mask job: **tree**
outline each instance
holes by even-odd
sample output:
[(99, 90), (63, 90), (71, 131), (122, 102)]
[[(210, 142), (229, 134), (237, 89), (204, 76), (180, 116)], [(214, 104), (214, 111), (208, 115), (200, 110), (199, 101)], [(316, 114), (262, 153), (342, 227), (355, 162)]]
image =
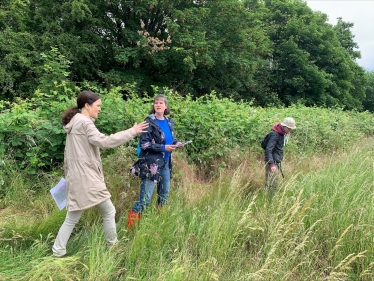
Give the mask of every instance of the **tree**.
[[(149, 89), (151, 84), (162, 86), (166, 85), (183, 93), (189, 92), (197, 96), (206, 94), (213, 90), (222, 95), (244, 98), (248, 88), (251, 83), (251, 79), (261, 61), (259, 54), (266, 52), (267, 40), (262, 30), (258, 27), (259, 15), (248, 9), (249, 3), (235, 0), (217, 0), (213, 1), (169, 1), (159, 2), (153, 6), (146, 1), (129, 3), (131, 11), (141, 10), (142, 12), (129, 17), (136, 20), (124, 23), (124, 14), (115, 19), (120, 22), (122, 26), (133, 26), (132, 31), (128, 31), (130, 35), (127, 44), (116, 45), (116, 67), (103, 75), (112, 82), (117, 79), (118, 83), (131, 80), (146, 85), (145, 89)], [(163, 43), (158, 48), (145, 44), (150, 41)], [(139, 27), (139, 23), (145, 23), (141, 27), (142, 29), (134, 33), (134, 29)], [(146, 7), (140, 8), (146, 2)], [(146, 33), (148, 38), (143, 38)]]
[(32, 69), (35, 66), (38, 55), (35, 46), (35, 36), (27, 31), (27, 24), (28, 6), (27, 1), (17, 0), (3, 0), (0, 5), (0, 88), (2, 89), (0, 93), (0, 99), (8, 100), (12, 100), (14, 95), (23, 96), (28, 96), (30, 85), (33, 85), (33, 80), (35, 75)]
[(342, 47), (349, 53), (351, 58), (354, 59), (361, 58), (361, 55), (359, 51), (355, 51), (355, 49), (358, 49), (358, 44), (352, 39), (354, 39), (354, 35), (352, 33), (350, 29), (354, 26), (354, 24), (349, 22), (344, 22), (340, 16), (337, 23), (333, 28)]
[(364, 109), (374, 113), (374, 71), (369, 71), (365, 73), (367, 80), (367, 82), (365, 92), (366, 93), (366, 97), (363, 103)]
[(214, 91), (219, 95), (236, 99), (253, 100), (255, 105), (289, 105), (294, 103), (362, 109), (362, 103), (365, 98), (365, 71), (354, 61), (360, 55), (350, 29), (353, 25), (340, 19), (335, 27), (327, 23), (327, 16), (319, 12), (315, 13), (301, 0), (222, 0), (200, 1), (170, 0), (159, 1), (155, 0), (130, 1), (114, 0), (109, 1), (91, 0), (4, 0), (0, 5), (0, 83), (2, 89), (1, 98), (11, 100), (17, 96), (27, 96), (33, 93), (42, 79), (40, 69), (44, 66), (40, 54), (45, 54), (56, 48), (62, 57), (68, 61), (71, 82), (79, 83), (87, 81), (110, 87), (135, 84), (137, 93), (152, 92), (152, 86), (168, 87), (183, 94), (190, 93), (196, 98)]
[(107, 5), (99, 4), (103, 1), (84, 1), (72, 0), (66, 1), (30, 0), (30, 10), (28, 26), (30, 31), (40, 39), (37, 42), (37, 47), (40, 53), (47, 52), (53, 47), (58, 48), (62, 55), (66, 57), (71, 63), (70, 67), (71, 75), (71, 79), (75, 81), (94, 80), (98, 79), (98, 69), (104, 69), (109, 67), (112, 55), (106, 53), (106, 46), (110, 44), (105, 36), (107, 32), (105, 24), (109, 20), (105, 9)]
[(208, 17), (202, 18), (202, 23), (205, 28), (205, 44), (201, 44), (201, 47), (196, 49), (193, 56), (196, 67), (194, 71), (194, 80), (192, 84), (198, 95), (203, 95), (213, 90), (222, 95), (227, 97), (231, 96), (237, 100), (242, 99), (249, 100), (253, 98), (249, 93), (248, 89), (252, 87), (254, 83), (254, 76), (260, 68), (264, 64), (263, 55), (268, 52), (269, 41), (262, 27), (262, 20), (261, 5), (255, 1), (229, 1), (210, 1), (204, 6), (209, 10)]
[[(354, 108), (361, 109), (363, 97), (363, 88), (357, 84), (362, 81), (363, 71), (352, 58), (357, 54), (345, 49), (341, 44), (334, 28), (326, 22), (327, 16), (319, 12), (315, 13), (301, 1), (269, 0), (264, 2), (269, 11), (266, 19), (269, 27), (268, 34), (273, 45), (271, 74), (274, 90), (285, 105), (300, 102), (308, 106), (316, 105), (325, 106), (340, 106), (349, 109)], [(341, 25), (346, 30), (350, 25)], [(347, 47), (352, 46), (347, 43)], [(343, 33), (347, 36), (347, 32)]]

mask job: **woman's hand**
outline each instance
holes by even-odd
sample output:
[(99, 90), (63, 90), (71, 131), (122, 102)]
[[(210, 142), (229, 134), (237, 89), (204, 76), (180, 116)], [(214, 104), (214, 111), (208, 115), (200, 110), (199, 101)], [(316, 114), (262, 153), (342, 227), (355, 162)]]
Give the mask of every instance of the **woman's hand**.
[(183, 148), (184, 146), (182, 142), (178, 142), (175, 144), (176, 148)]
[(165, 151), (170, 152), (174, 151), (176, 149), (176, 145), (165, 145)]
[(136, 122), (135, 125), (131, 128), (135, 129), (136, 133), (138, 134), (142, 133), (146, 133), (148, 131), (144, 130), (149, 127), (149, 124), (145, 121), (142, 122), (138, 124)]

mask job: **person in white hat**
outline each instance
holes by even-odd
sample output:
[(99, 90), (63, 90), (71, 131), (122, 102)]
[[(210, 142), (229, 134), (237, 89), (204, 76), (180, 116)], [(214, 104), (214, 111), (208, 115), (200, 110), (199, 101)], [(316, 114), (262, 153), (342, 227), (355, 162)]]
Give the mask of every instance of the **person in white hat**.
[(286, 117), (282, 122), (277, 124), (272, 127), (272, 131), (266, 136), (262, 144), (263, 150), (264, 148), (266, 166), (265, 170), (266, 178), (266, 183), (265, 187), (269, 194), (272, 195), (278, 190), (279, 184), (279, 174), (281, 173), (283, 177), (283, 174), (281, 168), (281, 163), (283, 159), (283, 151), (287, 135), (293, 130), (296, 129), (296, 124), (294, 119), (290, 117)]

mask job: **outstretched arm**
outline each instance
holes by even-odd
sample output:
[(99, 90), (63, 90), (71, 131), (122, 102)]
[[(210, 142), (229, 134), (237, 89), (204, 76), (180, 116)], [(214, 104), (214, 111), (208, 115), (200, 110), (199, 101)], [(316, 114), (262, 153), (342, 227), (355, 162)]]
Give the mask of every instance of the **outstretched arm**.
[(148, 123), (144, 122), (139, 124), (135, 124), (132, 128), (107, 136), (104, 134), (100, 133), (92, 121), (87, 124), (86, 131), (88, 140), (91, 144), (101, 148), (113, 148), (123, 144), (128, 141), (134, 138), (136, 134), (143, 133), (144, 129), (148, 127)]

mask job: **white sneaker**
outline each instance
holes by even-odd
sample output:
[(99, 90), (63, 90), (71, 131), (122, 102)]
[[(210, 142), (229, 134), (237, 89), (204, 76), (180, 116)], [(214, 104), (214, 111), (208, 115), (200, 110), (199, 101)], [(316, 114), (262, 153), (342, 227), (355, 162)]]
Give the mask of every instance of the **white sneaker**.
[(63, 258), (66, 254), (53, 253), (52, 256), (55, 258)]

